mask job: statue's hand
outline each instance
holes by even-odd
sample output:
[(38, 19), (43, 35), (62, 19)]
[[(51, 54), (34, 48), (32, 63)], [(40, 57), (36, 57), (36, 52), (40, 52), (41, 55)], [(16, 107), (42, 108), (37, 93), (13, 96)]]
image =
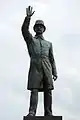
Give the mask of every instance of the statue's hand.
[(27, 9), (26, 7), (26, 15), (30, 17), (34, 14), (35, 11), (31, 11), (34, 9), (30, 6), (29, 5)]
[(58, 76), (56, 75), (57, 76), (53, 76), (54, 81), (56, 81)]

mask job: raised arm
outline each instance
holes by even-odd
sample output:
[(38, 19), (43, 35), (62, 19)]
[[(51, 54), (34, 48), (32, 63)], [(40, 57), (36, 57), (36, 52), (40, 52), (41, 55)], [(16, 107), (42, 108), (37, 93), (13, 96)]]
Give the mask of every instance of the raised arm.
[(57, 73), (56, 66), (53, 53), (52, 42), (51, 45), (49, 52), (49, 57), (52, 68), (53, 79), (56, 80), (57, 78)]
[(26, 7), (26, 13), (27, 15), (24, 20), (23, 24), (21, 28), (22, 34), (24, 38), (24, 40), (27, 42), (25, 43), (30, 43), (32, 39), (32, 35), (29, 31), (30, 20), (32, 15), (35, 13), (33, 12), (32, 11), (32, 7), (30, 5), (27, 9)]

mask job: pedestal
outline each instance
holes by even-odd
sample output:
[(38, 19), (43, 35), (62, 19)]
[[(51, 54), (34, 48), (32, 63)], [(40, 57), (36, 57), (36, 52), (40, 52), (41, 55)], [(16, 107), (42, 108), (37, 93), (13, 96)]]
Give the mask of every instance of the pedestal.
[(37, 116), (29, 117), (25, 116), (24, 115), (23, 120), (62, 120), (62, 116)]

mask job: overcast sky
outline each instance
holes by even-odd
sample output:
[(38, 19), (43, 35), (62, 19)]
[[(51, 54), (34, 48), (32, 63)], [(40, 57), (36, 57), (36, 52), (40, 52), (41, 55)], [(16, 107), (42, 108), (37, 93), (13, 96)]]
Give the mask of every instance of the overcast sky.
[[(30, 91), (26, 90), (27, 84), (27, 79), (30, 61), (25, 41), (24, 40), (21, 31), (21, 27), (25, 17), (26, 13), (25, 9), (29, 5), (33, 6), (35, 13), (31, 19), (30, 30), (34, 37), (34, 35), (33, 26), (36, 20), (41, 18), (44, 22), (46, 26), (46, 31), (44, 34), (44, 38), (47, 40), (52, 42), (53, 46), (54, 56), (55, 58), (58, 75), (58, 79), (57, 80), (54, 84), (55, 85), (55, 89), (53, 92), (53, 114), (58, 116), (59, 115), (63, 116), (63, 120), (79, 120), (80, 118), (80, 64), (80, 12), (80, 0), (16, 0), (0, 0), (0, 119), (3, 120), (11, 120), (9, 119), (16, 120), (21, 120), (24, 115), (28, 114), (30, 95)], [(44, 115), (43, 104), (43, 94), (39, 92), (39, 98), (37, 112), (36, 116), (37, 115)]]

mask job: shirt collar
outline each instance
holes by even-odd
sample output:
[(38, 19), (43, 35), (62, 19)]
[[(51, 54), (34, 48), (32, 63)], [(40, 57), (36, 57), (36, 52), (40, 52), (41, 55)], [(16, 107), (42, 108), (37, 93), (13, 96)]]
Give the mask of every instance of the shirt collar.
[(36, 39), (41, 38), (43, 41), (44, 39), (44, 38), (42, 34), (40, 35), (35, 35), (35, 37)]

